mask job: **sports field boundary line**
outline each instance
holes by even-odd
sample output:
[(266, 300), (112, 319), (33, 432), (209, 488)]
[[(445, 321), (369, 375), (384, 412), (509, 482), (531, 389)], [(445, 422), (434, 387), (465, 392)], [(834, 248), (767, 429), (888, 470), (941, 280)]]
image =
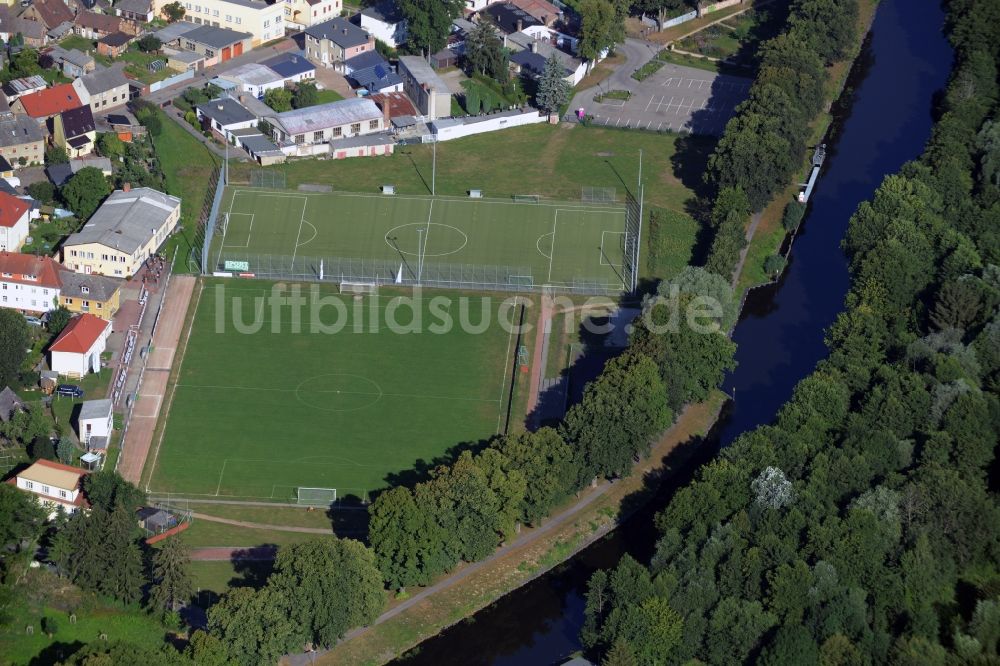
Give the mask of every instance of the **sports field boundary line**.
[[(499, 400), (500, 406), (498, 413), (496, 434), (499, 435), (501, 423), (503, 416), (503, 398), (510, 358), (511, 343), (515, 326), (511, 326), (508, 331), (508, 337), (505, 358), (501, 375), (500, 398)], [(515, 311), (520, 303), (519, 296), (514, 296), (514, 307)]]
[(554, 212), (553, 223), (551, 235), (551, 246), (548, 267), (547, 283), (549, 284), (553, 281), (551, 277), (554, 258), (556, 250), (556, 234), (557, 230), (559, 209), (557, 208)]
[[(176, 380), (169, 386), (169, 396), (161, 404), (162, 409), (157, 420), (160, 432), (153, 450), (153, 456), (145, 486), (145, 492), (149, 493), (149, 486), (154, 476), (160, 450), (168, 423), (170, 411), (178, 382)], [(190, 317), (184, 338), (183, 345), (178, 345), (179, 354), (175, 354), (174, 363), (178, 380), (185, 360), (190, 337), (196, 317), (204, 286), (204, 280), (198, 280), (198, 290), (193, 302), (189, 307)]]
[(605, 256), (609, 256), (605, 250), (605, 238), (607, 234), (623, 236), (627, 235), (627, 231), (618, 231), (602, 230), (599, 261), (601, 266), (614, 266), (614, 264), (605, 261)]
[(569, 208), (575, 210), (591, 210), (604, 212), (627, 209), (627, 202), (616, 202), (602, 205), (596, 202), (592, 202), (577, 204), (571, 200), (554, 199), (549, 202), (530, 203), (511, 201), (499, 198), (488, 198), (474, 199), (452, 195), (385, 195), (336, 191), (330, 192), (300, 192), (296, 194), (282, 194), (273, 190), (265, 190), (249, 187), (233, 187), (234, 193), (246, 193), (258, 196), (287, 197), (292, 198), (325, 197), (336, 196), (368, 199), (387, 200), (418, 201), (438, 200), (475, 205), (505, 205), (539, 207), (556, 207)]
[[(250, 246), (250, 241), (252, 237), (252, 229), (255, 216), (255, 213), (234, 213), (230, 211), (226, 214), (227, 218), (226, 231), (223, 235), (222, 244), (222, 248), (241, 248), (248, 249)], [(226, 244), (225, 240), (228, 235), (228, 230), (229, 226), (232, 222), (232, 215), (250, 215), (250, 222), (247, 235), (247, 242), (243, 245), (232, 245)]]
[[(299, 240), (301, 235), (302, 225), (304, 221), (305, 214), (308, 203), (308, 199), (302, 197), (298, 197), (302, 199), (302, 211), (300, 216), (300, 220), (297, 233), (291, 261), (293, 268), (299, 245)], [(287, 196), (292, 197), (289, 195), (278, 195), (281, 196)]]

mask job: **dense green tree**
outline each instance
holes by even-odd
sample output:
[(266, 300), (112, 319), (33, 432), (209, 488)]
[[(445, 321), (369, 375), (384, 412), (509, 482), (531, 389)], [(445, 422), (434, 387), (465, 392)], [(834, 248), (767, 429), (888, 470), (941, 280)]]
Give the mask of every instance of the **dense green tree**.
[(464, 56), (466, 67), (469, 72), (483, 75), (503, 83), (509, 79), (509, 58), (502, 41), (497, 27), (487, 14), (482, 14), (480, 19), (466, 37)]
[(99, 135), (97, 147), (102, 156), (117, 160), (121, 158), (125, 152), (124, 143), (114, 132), (106, 132)]
[(319, 103), (319, 95), (318, 90), (315, 84), (310, 82), (301, 82), (296, 87), (292, 101), (293, 108), (303, 108), (315, 105)]
[(138, 40), (137, 45), (140, 50), (146, 53), (158, 52), (162, 45), (161, 41), (153, 34), (147, 34)]
[(7, 308), (0, 308), (0, 385), (7, 386), (12, 384), (16, 385), (20, 371), (26, 357), (26, 350), (29, 344), (30, 334), (27, 323), (22, 315), (15, 310)]
[(27, 187), (28, 194), (33, 198), (44, 203), (50, 203), (54, 200), (55, 194), (55, 187), (50, 181), (46, 180), (29, 184)]
[(274, 88), (265, 92), (264, 99), (265, 104), (275, 111), (279, 113), (292, 110), (293, 106), (293, 95), (291, 91), (285, 88)]
[(0, 484), (0, 580), (7, 574), (7, 558), (20, 551), (20, 543), (24, 541), (31, 542), (41, 535), (46, 515), (44, 510), (32, 495), (23, 492), (8, 484)]
[(623, 638), (617, 638), (601, 662), (601, 666), (638, 666), (639, 664), (634, 650), (628, 642)]
[[(436, 575), (446, 570), (453, 564), (444, 553), (443, 544), (445, 537), (434, 517), (430, 506), (417, 504), (414, 493), (405, 487), (397, 486), (379, 495), (370, 508), (369, 539), (376, 556), (378, 566), (386, 582), (392, 587), (396, 588), (414, 584), (425, 584)], [(422, 499), (427, 498), (427, 493), (418, 491), (417, 495)]]
[(616, 6), (607, 0), (582, 0), (578, 7), (581, 19), (580, 40), (578, 47), (578, 54), (582, 57), (589, 60), (596, 60), (602, 53), (613, 48), (621, 32), (622, 26), (619, 22), (619, 18)]
[(56, 457), (62, 464), (70, 465), (75, 461), (77, 450), (76, 446), (72, 440), (67, 437), (63, 436), (58, 441), (56, 448)]
[(570, 101), (571, 87), (566, 78), (565, 69), (557, 57), (553, 53), (546, 61), (543, 72), (538, 82), (536, 97), (536, 105), (542, 110), (550, 114), (557, 112)]
[(182, 537), (175, 536), (164, 541), (162, 546), (152, 555), (152, 583), (149, 594), (149, 604), (151, 608), (169, 612), (188, 602), (193, 592), (193, 586), (190, 573), (190, 552)]
[(58, 336), (68, 324), (72, 317), (72, 313), (61, 304), (59, 307), (49, 311), (46, 326), (52, 336)]
[(175, 1), (165, 5), (161, 11), (171, 23), (181, 20), (185, 14), (185, 7), (181, 2)]
[(380, 613), (385, 601), (381, 574), (376, 567), (374, 554), (359, 542), (347, 539), (319, 539), (280, 548), (276, 559), (274, 573), (269, 577), (267, 587), (275, 592), (285, 603), (293, 623), (298, 629), (297, 635), (315, 644), (328, 647), (333, 645), (351, 628), (370, 624)]
[(789, 22), (794, 32), (808, 40), (810, 49), (825, 59), (828, 65), (846, 56), (850, 45), (856, 42), (858, 11), (858, 0), (795, 0), (789, 16)]
[(169, 645), (153, 646), (120, 641), (97, 641), (83, 647), (64, 663), (68, 666), (134, 666), (138, 664), (145, 666), (188, 666), (192, 663), (186, 659)]
[(572, 449), (553, 428), (542, 428), (534, 432), (526, 432), (502, 438), (496, 445), (503, 456), (505, 466), (510, 470), (516, 470), (523, 476), (525, 483), (525, 492), (521, 503), (519, 519), (526, 523), (537, 525), (553, 508), (566, 499), (576, 490), (579, 473)]
[(111, 187), (109, 181), (97, 167), (84, 167), (74, 174), (61, 190), (61, 195), (67, 205), (81, 221), (89, 218), (111, 191)]
[(33, 461), (43, 460), (56, 461), (56, 456), (55, 447), (48, 435), (37, 435), (32, 441), (28, 449), (28, 453)]
[(45, 161), (46, 165), (59, 164), (65, 164), (69, 162), (69, 157), (65, 149), (57, 145), (53, 145), (46, 149), (45, 156)]
[(403, 16), (406, 20), (408, 40), (406, 46), (414, 52), (424, 55), (435, 53), (445, 47), (451, 29), (451, 21), (460, 16), (465, 4), (459, 0), (400, 0), (399, 7)]
[[(226, 651), (228, 663), (244, 666), (259, 666), (274, 664), (289, 650), (303, 647), (294, 640), (302, 635), (303, 628), (296, 625), (292, 619), (289, 601), (281, 592), (269, 586), (257, 590), (246, 587), (230, 589), (208, 612), (209, 633), (220, 640)], [(329, 598), (328, 602), (335, 606), (339, 600)]]
[(135, 486), (123, 478), (116, 472), (112, 470), (104, 470), (86, 475), (83, 481), (83, 489), (91, 505), (100, 507), (108, 511), (120, 505), (134, 511), (145, 503), (145, 494)]

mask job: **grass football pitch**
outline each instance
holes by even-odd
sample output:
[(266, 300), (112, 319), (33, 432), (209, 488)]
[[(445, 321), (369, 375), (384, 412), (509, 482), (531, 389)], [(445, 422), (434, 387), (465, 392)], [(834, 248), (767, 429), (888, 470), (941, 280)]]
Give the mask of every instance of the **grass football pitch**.
[[(474, 283), (463, 276), (483, 274), (483, 285), (551, 286), (578, 289), (587, 284), (597, 290), (621, 290), (629, 280), (625, 267), (626, 209), (623, 205), (574, 202), (523, 202), (510, 199), (497, 199), (280, 191), (231, 187), (223, 201), (221, 222), (210, 252), (217, 268), (224, 271), (227, 261), (247, 261), (249, 271), (261, 276), (298, 275), (309, 279), (308, 271), (318, 274), (319, 259), (325, 259), (326, 279), (337, 280), (337, 267), (351, 260), (365, 266), (359, 270), (371, 280), (394, 281), (399, 273), (406, 282), (423, 281), (441, 286)], [(359, 272), (351, 272), (346, 279), (359, 279)]]
[[(160, 442), (155, 453), (148, 490), (155, 494), (290, 501), (299, 487), (337, 488), (339, 498), (364, 497), (373, 490), (395, 485), (397, 475), (439, 457), (456, 445), (488, 439), (504, 427), (517, 337), (498, 323), (499, 315), (509, 322), (515, 315), (510, 301), (434, 291), (412, 310), (397, 297), (385, 294), (351, 297), (324, 285), (304, 285), (303, 295), (316, 288), (327, 302), (320, 316), (329, 332), (314, 332), (306, 306), (297, 332), (291, 310), (262, 299), (273, 289), (270, 281), (209, 281), (200, 296)], [(448, 296), (447, 310), (459, 323), (463, 297), (471, 323), (492, 322), (479, 333), (457, 325), (443, 333), (427, 325), (442, 320), (429, 299)], [(411, 324), (415, 315), (422, 319), (421, 332), (401, 334), (390, 330), (389, 321)], [(239, 332), (233, 318), (248, 326), (260, 322), (257, 332)]]

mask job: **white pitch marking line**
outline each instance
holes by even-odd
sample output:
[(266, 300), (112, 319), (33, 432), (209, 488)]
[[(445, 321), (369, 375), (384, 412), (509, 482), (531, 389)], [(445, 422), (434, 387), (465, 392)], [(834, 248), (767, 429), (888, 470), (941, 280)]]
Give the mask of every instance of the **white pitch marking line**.
[[(515, 326), (511, 326), (508, 332), (508, 339), (504, 365), (501, 375), (501, 381), (499, 402), (498, 419), (496, 434), (499, 435), (503, 413), (503, 402), (504, 390), (506, 383), (507, 371), (511, 371), (512, 378), (514, 374), (509, 366), (510, 350)], [(515, 296), (514, 303), (514, 309), (518, 304), (518, 296)]]
[(276, 195), (279, 196), (288, 196), (291, 198), (299, 198), (303, 199), (303, 206), (298, 229), (291, 262), (292, 267), (294, 267), (294, 263), (296, 256), (303, 223), (308, 200), (303, 197), (292, 197), (289, 195)]
[(552, 240), (550, 252), (547, 282), (551, 283), (551, 278), (553, 259), (555, 253), (556, 241), (556, 232), (558, 220), (558, 215), (559, 209), (555, 210), (552, 232)]
[(220, 474), (215, 496), (218, 496), (220, 493), (225, 469), (228, 459), (223, 461), (223, 465), (220, 471)]

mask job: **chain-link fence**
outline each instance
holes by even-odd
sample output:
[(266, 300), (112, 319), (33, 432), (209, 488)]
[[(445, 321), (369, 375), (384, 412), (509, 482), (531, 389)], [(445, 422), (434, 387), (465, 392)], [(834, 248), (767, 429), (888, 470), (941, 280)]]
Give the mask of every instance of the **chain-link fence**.
[(373, 283), (383, 285), (425, 286), (455, 289), (532, 292), (541, 290), (544, 286), (560, 292), (617, 295), (623, 291), (623, 283), (598, 277), (575, 278), (571, 281), (542, 285), (527, 266), (514, 266), (426, 262), (420, 267), (415, 260), (403, 261), (333, 257), (319, 257), (243, 253), (224, 250), (213, 270), (258, 278), (339, 283), (346, 282)]
[(286, 175), (284, 171), (277, 169), (267, 169), (255, 168), (250, 171), (249, 186), (251, 187), (271, 189), (286, 189)]

